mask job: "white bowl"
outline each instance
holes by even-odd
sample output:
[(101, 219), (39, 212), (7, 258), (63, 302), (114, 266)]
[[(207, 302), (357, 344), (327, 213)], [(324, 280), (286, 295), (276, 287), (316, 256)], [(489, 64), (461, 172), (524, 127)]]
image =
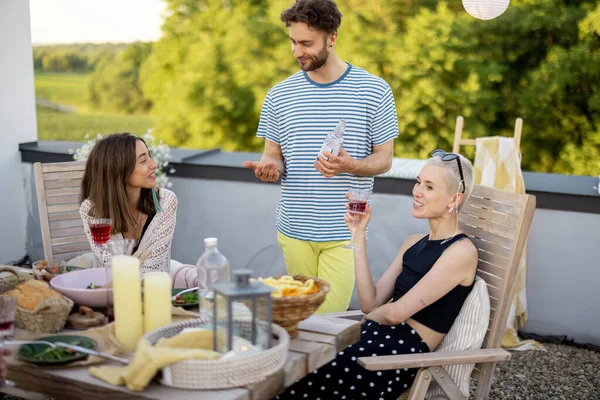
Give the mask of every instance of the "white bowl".
[[(86, 289), (91, 284), (98, 285), (102, 285), (106, 284), (107, 280), (105, 268), (91, 268), (70, 272), (55, 276), (50, 282), (52, 288), (74, 301), (78, 305), (82, 305), (94, 308), (106, 308), (107, 298), (107, 292), (108, 290), (109, 302), (112, 305), (112, 288), (106, 289)], [(108, 279), (111, 280), (112, 272), (108, 267)]]

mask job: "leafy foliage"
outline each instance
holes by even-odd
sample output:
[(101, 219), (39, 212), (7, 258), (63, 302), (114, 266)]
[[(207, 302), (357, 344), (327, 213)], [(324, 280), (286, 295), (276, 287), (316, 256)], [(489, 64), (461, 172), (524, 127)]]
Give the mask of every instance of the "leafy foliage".
[[(439, 0), (380, 0), (373, 2), (358, 0), (336, 0), (344, 16), (336, 49), (342, 59), (384, 78), (392, 87), (395, 97), (401, 134), (396, 143), (396, 157), (425, 157), (433, 148), (451, 149), (456, 116), (465, 116), (465, 136), (512, 135), (516, 117), (524, 118), (522, 142), (523, 168), (531, 171), (597, 175), (600, 168), (600, 6), (596, 0), (514, 0), (503, 15), (493, 21), (481, 21), (468, 16), (459, 2)], [(264, 142), (255, 138), (261, 106), (269, 88), (299, 70), (291, 54), (287, 30), (279, 19), (280, 12), (291, 5), (291, 0), (166, 0), (168, 12), (163, 25), (163, 37), (153, 45), (135, 44), (127, 51), (99, 60), (90, 84), (91, 98), (97, 108), (123, 112), (150, 112), (155, 118), (155, 134), (171, 145), (201, 148), (220, 147), (226, 150), (261, 151)]]
[(122, 43), (118, 44), (109, 43), (99, 44), (83, 43), (79, 44), (51, 45), (37, 46), (33, 47), (34, 67), (37, 73), (38, 71), (53, 72), (89, 72), (93, 70), (100, 59), (107, 55), (113, 54), (128, 47), (130, 45)]
[(142, 93), (140, 78), (140, 67), (152, 52), (152, 44), (139, 42), (133, 44), (126, 49), (113, 55), (108, 55), (101, 59), (90, 77), (89, 90), (89, 97), (90, 103), (93, 108), (115, 113), (123, 113), (128, 114), (148, 112), (152, 104)]

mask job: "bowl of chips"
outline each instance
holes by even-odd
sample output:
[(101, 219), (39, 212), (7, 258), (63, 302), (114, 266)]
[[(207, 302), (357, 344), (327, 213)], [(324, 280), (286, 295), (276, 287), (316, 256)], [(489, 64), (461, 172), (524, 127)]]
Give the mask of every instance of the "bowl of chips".
[(313, 278), (301, 275), (290, 276), (286, 275), (283, 276), (275, 276), (267, 278), (258, 278), (259, 281), (276, 289), (272, 292), (273, 314), (273, 322), (283, 327), (288, 333), (291, 339), (298, 335), (298, 323), (312, 315), (323, 302), (329, 290), (329, 283), (324, 280), (317, 278)]

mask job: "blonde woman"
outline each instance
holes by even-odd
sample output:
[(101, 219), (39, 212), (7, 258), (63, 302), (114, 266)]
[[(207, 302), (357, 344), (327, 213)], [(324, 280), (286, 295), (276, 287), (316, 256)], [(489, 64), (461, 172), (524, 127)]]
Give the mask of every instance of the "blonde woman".
[[(436, 150), (420, 172), (414, 187), (412, 217), (429, 220), (429, 234), (411, 235), (400, 248), (394, 260), (378, 281), (374, 285), (366, 252), (354, 252), (356, 284), (361, 310), (365, 313), (359, 341), (340, 352), (333, 361), (314, 371), (279, 395), (280, 399), (328, 398), (345, 399), (396, 399), (413, 383), (417, 369), (402, 369), (377, 372), (366, 370), (356, 362), (359, 357), (433, 352), (448, 332), (473, 286), (476, 272), (478, 256), (477, 248), (458, 228), (457, 214), (473, 189), (473, 168), (470, 162), (460, 155)], [(345, 217), (346, 223), (354, 235), (357, 246), (366, 249), (366, 229), (372, 211), (367, 205), (367, 212), (356, 225), (352, 224), (352, 217), (348, 212)]]

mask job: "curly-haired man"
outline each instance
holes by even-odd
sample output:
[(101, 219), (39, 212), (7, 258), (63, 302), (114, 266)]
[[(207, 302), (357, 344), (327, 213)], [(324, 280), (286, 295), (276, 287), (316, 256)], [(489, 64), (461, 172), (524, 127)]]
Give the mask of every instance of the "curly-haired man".
[[(283, 251), (288, 273), (320, 277), (331, 283), (331, 290), (318, 312), (346, 311), (355, 284), (353, 251), (344, 248), (351, 236), (344, 222), (347, 201), (345, 196), (350, 188), (373, 189), (373, 176), (390, 170), (393, 153), (393, 139), (399, 134), (394, 100), (390, 87), (384, 80), (342, 60), (335, 51), (342, 15), (333, 0), (296, 0), (295, 4), (281, 14), (281, 20), (288, 26), (293, 56), (297, 59), (301, 70), (273, 87), (268, 93), (263, 105), (257, 136), (266, 139), (263, 155), (259, 162), (244, 162), (244, 166), (252, 169), (261, 181), (274, 182), (281, 178), (281, 198), (277, 212), (278, 241)], [(323, 158), (318, 156), (326, 135), (332, 132), (341, 119), (347, 121), (343, 147), (337, 156), (326, 151)]]

